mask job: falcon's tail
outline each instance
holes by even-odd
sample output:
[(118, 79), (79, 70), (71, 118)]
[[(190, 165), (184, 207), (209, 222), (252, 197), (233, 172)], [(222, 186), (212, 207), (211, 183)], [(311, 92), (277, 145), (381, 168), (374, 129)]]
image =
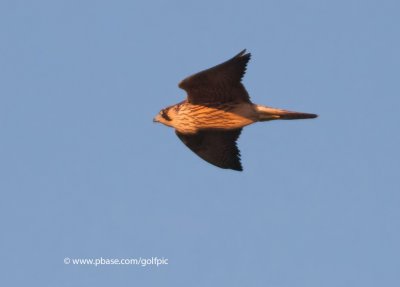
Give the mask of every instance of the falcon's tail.
[(260, 105), (257, 105), (256, 108), (258, 113), (259, 119), (259, 121), (265, 121), (281, 119), (282, 120), (307, 119), (316, 118), (317, 116), (316, 114), (306, 113), (297, 112), (274, 108)]

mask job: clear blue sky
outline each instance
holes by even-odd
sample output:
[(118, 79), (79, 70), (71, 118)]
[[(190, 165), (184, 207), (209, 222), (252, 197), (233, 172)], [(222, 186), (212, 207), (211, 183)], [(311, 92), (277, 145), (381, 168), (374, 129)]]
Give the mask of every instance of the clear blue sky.
[[(399, 109), (400, 103), (400, 6), (399, 1), (343, 1), (34, 1), (2, 0), (0, 4), (0, 154), (1, 286), (268, 286), (275, 287), (400, 286), (400, 189), (399, 185), (400, 155)], [(227, 59), (246, 47), (253, 55), (244, 82), (254, 102), (282, 108), (320, 114), (317, 120), (286, 121), (257, 124), (245, 129), (239, 141), (244, 173), (218, 169), (199, 159), (180, 142), (172, 129), (152, 123), (152, 118), (161, 108), (181, 101), (186, 95), (176, 84), (186, 76)], [(63, 264), (63, 258), (133, 258), (140, 257), (168, 257), (169, 266), (80, 266)]]

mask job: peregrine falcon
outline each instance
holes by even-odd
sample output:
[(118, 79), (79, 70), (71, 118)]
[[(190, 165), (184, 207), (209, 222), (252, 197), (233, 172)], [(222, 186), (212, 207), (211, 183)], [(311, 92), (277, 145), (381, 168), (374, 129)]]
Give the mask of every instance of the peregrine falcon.
[(231, 59), (218, 65), (190, 76), (180, 82), (179, 87), (186, 91), (187, 97), (184, 101), (161, 110), (153, 121), (158, 122), (175, 129), (176, 134), (185, 145), (204, 160), (220, 168), (242, 171), (242, 166), (240, 160), (240, 152), (237, 146), (236, 142), (240, 135), (242, 128), (253, 123), (274, 120), (288, 120), (317, 118), (316, 114), (289, 111), (251, 103), (249, 95), (241, 81), (245, 73), (247, 63), (252, 55), (244, 50)]

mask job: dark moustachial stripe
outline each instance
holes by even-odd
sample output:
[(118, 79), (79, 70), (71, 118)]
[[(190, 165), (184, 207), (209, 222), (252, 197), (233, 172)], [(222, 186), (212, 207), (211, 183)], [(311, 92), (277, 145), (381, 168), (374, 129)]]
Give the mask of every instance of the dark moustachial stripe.
[(165, 110), (162, 110), (161, 116), (166, 120), (169, 121), (171, 121), (171, 118), (170, 118)]

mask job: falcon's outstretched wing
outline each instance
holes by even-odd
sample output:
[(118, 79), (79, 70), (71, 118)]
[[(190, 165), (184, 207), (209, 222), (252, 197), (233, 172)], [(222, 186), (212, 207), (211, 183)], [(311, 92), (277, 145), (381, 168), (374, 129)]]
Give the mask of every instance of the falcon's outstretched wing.
[(200, 72), (186, 78), (179, 83), (179, 87), (185, 90), (188, 95), (188, 101), (193, 104), (215, 103), (234, 102), (250, 102), (249, 96), (245, 88), (241, 82), (241, 80), (246, 70), (246, 66), (251, 56), (252, 55), (244, 50), (232, 58), (223, 63), (209, 69)]
[(206, 161), (220, 168), (231, 169), (239, 171), (243, 171), (240, 160), (240, 152), (237, 147), (236, 142), (240, 135), (242, 129), (235, 129), (233, 130), (201, 130), (194, 134), (186, 134), (176, 131), (177, 136), (181, 139), (184, 144), (200, 157)]

